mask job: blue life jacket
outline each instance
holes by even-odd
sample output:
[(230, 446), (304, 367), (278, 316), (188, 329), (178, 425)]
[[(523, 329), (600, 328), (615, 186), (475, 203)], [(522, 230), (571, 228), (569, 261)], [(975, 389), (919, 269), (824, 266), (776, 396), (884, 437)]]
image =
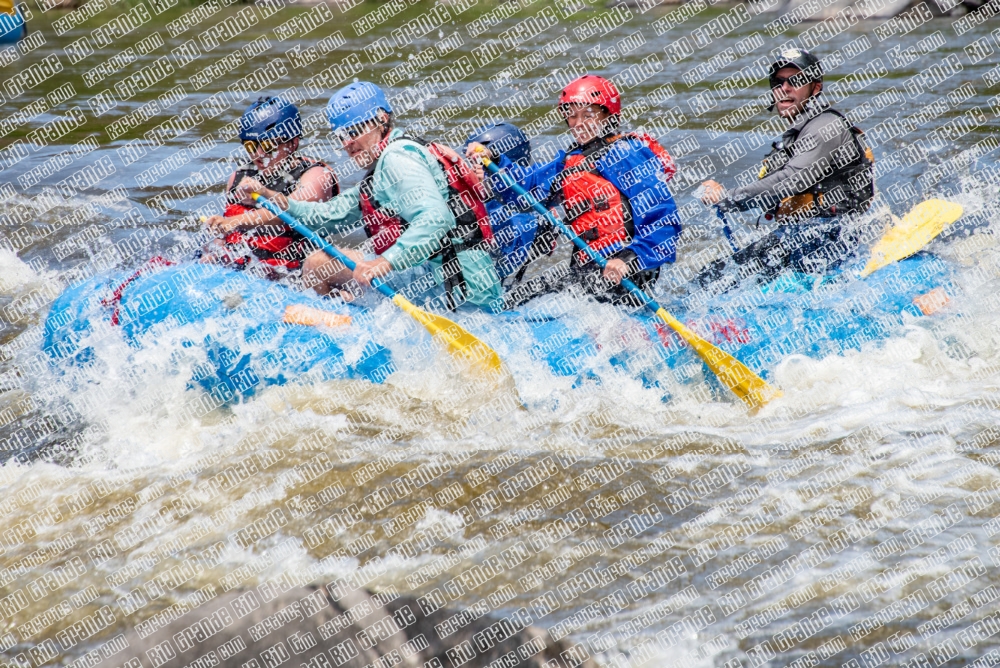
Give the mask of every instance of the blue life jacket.
[(528, 260), (538, 224), (535, 216), (531, 213), (524, 212), (513, 203), (505, 203), (496, 196), (485, 202), (497, 250), (495, 261), (498, 276), (503, 279), (517, 272)]

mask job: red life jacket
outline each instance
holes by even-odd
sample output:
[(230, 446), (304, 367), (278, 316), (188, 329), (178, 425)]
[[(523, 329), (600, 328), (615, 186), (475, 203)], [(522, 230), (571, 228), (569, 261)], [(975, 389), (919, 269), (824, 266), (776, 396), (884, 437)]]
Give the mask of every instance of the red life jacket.
[[(235, 231), (225, 236), (225, 243), (231, 247), (241, 249), (244, 243), (261, 262), (273, 266), (280, 266), (290, 269), (299, 269), (307, 251), (300, 242), (305, 238), (279, 220), (274, 223), (245, 232)], [(288, 169), (278, 170), (264, 178), (254, 164), (250, 163), (237, 171), (227, 197), (229, 201), (223, 215), (229, 217), (241, 215), (255, 209), (232, 201), (231, 196), (244, 176), (258, 179), (264, 186), (287, 196), (296, 189), (303, 175), (309, 170), (316, 166), (326, 167), (325, 163), (302, 156), (294, 156)], [(233, 261), (239, 266), (245, 266), (251, 258), (241, 257)], [(334, 175), (333, 195), (339, 194), (339, 185)]]
[[(634, 222), (628, 197), (598, 172), (597, 163), (606, 156), (616, 141), (627, 138), (637, 139), (645, 144), (659, 159), (668, 180), (676, 173), (676, 168), (670, 155), (656, 140), (645, 134), (630, 133), (605, 137), (588, 143), (579, 152), (568, 155), (561, 171), (553, 182), (549, 205), (562, 202), (567, 221), (575, 232), (593, 249), (598, 251), (615, 244), (627, 245), (634, 237)], [(577, 257), (583, 264), (589, 258), (581, 251)]]
[[(404, 135), (393, 140), (406, 139), (424, 146), (440, 165), (448, 182), (448, 205), (455, 217), (457, 228), (448, 234), (450, 241), (470, 246), (483, 241), (492, 242), (493, 236), (479, 181), (475, 174), (463, 159), (455, 163), (443, 153), (439, 145), (420, 138), (409, 137)], [(362, 221), (367, 235), (373, 242), (375, 254), (380, 255), (393, 245), (410, 223), (393, 211), (381, 205), (375, 198), (372, 185), (375, 169), (373, 165), (360, 184), (359, 203), (362, 214)]]

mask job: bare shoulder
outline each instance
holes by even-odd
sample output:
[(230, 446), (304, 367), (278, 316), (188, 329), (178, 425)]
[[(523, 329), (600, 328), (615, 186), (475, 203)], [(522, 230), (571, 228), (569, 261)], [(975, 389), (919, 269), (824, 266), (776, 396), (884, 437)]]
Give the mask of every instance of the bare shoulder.
[[(335, 176), (331, 169), (324, 163), (319, 163), (305, 171), (302, 175), (296, 188), (290, 196), (294, 199), (305, 201), (328, 201), (333, 195)], [(313, 162), (320, 162), (315, 160), (309, 159)]]

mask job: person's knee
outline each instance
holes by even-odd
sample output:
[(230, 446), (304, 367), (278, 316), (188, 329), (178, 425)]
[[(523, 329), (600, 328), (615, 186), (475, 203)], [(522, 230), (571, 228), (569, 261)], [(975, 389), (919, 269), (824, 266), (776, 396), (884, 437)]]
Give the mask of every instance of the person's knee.
[(333, 261), (331, 257), (320, 251), (316, 251), (305, 258), (302, 269), (302, 279), (305, 286), (314, 288), (323, 295), (326, 291), (326, 287), (328, 275), (328, 268)]
[(318, 268), (330, 260), (329, 256), (320, 251), (315, 251), (306, 257), (303, 262), (303, 273), (308, 274), (314, 274)]
[(339, 260), (331, 257), (322, 252), (315, 252), (307, 258), (303, 268), (318, 278), (326, 280), (341, 271), (345, 269), (345, 265)]

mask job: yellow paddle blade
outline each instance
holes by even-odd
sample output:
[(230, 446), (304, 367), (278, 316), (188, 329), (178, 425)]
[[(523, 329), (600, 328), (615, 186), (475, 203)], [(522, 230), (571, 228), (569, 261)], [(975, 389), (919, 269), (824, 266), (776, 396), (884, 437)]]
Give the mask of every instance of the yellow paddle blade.
[(436, 338), (446, 344), (451, 354), (476, 366), (492, 372), (499, 372), (502, 368), (502, 361), (493, 349), (451, 320), (425, 311), (417, 307), (399, 293), (391, 299), (394, 303), (417, 320)]
[(906, 258), (920, 250), (942, 232), (944, 228), (958, 220), (963, 212), (963, 207), (959, 204), (939, 199), (929, 199), (915, 206), (872, 247), (870, 259), (860, 274), (862, 278), (887, 265)]
[(686, 341), (724, 384), (752, 408), (759, 407), (778, 397), (782, 396), (782, 392), (767, 383), (737, 359), (702, 338), (692, 331), (661, 307), (657, 311), (657, 315)]
[(351, 324), (351, 316), (323, 310), (303, 305), (287, 305), (283, 317), (283, 323), (313, 326), (321, 325), (332, 328), (347, 326)]

